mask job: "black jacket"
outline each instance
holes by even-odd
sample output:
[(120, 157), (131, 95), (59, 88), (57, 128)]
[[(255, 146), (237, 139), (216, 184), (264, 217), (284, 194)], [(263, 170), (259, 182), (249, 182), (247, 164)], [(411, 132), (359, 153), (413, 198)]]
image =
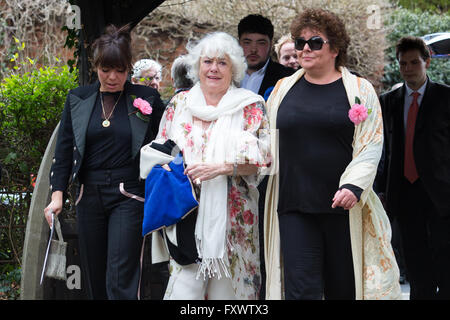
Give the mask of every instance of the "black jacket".
[[(417, 171), (427, 193), (441, 216), (450, 217), (450, 86), (434, 83), (429, 78), (417, 117), (413, 145), (414, 155)], [(404, 146), (405, 142), (404, 127), (404, 105), (405, 85), (399, 88), (382, 95), (380, 101), (382, 107), (385, 133), (385, 146), (383, 171), (378, 184), (381, 190), (385, 192), (387, 209), (390, 214), (401, 214), (399, 209), (401, 201), (412, 201), (401, 197), (401, 182), (403, 178)]]
[(265, 91), (270, 87), (276, 85), (277, 81), (285, 77), (292, 75), (296, 70), (292, 69), (293, 68), (286, 67), (278, 63), (273, 61), (270, 57), (268, 63), (264, 77), (258, 92), (259, 95), (264, 96)]
[[(50, 188), (53, 192), (57, 190), (65, 191), (70, 183), (76, 179), (83, 161), (86, 134), (89, 122), (99, 91), (100, 84), (97, 80), (95, 84), (79, 87), (70, 91), (67, 97), (59, 126), (55, 152), (52, 165), (50, 172)], [(148, 122), (141, 120), (133, 113), (129, 117), (132, 134), (132, 155), (134, 162), (138, 170), (141, 147), (151, 141), (156, 137), (159, 127), (159, 123), (164, 110), (164, 106), (157, 91), (153, 88), (145, 86), (132, 84), (127, 81), (124, 87), (124, 93), (127, 100), (128, 114), (137, 110), (132, 104), (132, 96), (147, 100), (153, 108), (153, 112), (149, 115), (150, 121)]]

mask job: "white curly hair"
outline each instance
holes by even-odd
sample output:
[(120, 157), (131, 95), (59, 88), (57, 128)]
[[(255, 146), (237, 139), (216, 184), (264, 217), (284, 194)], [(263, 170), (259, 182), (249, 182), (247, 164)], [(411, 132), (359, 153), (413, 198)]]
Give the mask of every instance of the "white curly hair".
[(238, 86), (244, 77), (247, 65), (243, 50), (236, 39), (228, 33), (222, 32), (213, 32), (208, 34), (198, 41), (194, 42), (189, 42), (187, 46), (188, 53), (186, 56), (186, 60), (191, 67), (188, 72), (188, 77), (195, 83), (199, 81), (199, 68), (200, 58), (206, 56), (212, 58), (223, 58), (228, 55), (232, 63), (232, 77), (234, 85)]
[(154, 69), (159, 76), (160, 78), (161, 76), (162, 71), (162, 67), (157, 61), (150, 59), (141, 59), (134, 64), (133, 67), (132, 72), (133, 70), (132, 77), (135, 78), (140, 78), (143, 71), (149, 70), (150, 69)]

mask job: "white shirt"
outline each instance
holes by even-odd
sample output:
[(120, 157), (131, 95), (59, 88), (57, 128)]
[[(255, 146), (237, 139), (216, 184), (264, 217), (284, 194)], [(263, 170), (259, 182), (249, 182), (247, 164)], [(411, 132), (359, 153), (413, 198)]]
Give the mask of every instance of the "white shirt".
[(240, 82), (240, 87), (243, 88), (250, 90), (257, 94), (258, 94), (259, 90), (265, 74), (267, 67), (268, 63), (270, 59), (268, 59), (265, 64), (262, 68), (256, 71), (251, 74), (245, 73), (244, 79)]
[(423, 85), (417, 90), (413, 90), (409, 88), (405, 81), (406, 90), (405, 91), (404, 112), (404, 129), (406, 134), (407, 119), (408, 117), (409, 108), (413, 100), (412, 92), (417, 92), (421, 95), (418, 96), (418, 101), (419, 109), (421, 104), (428, 80), (428, 78), (427, 78)]

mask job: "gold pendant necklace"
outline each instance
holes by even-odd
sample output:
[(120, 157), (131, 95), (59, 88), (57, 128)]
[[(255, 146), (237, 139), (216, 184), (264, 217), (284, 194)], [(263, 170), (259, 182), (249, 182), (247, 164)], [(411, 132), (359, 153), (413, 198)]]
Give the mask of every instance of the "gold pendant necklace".
[(113, 107), (111, 112), (107, 118), (106, 115), (103, 103), (103, 96), (101, 91), (101, 103), (103, 115), (105, 119), (106, 120), (102, 121), (102, 126), (105, 128), (109, 127), (111, 123), (109, 120), (111, 117), (115, 109), (115, 108), (119, 101), (123, 91), (121, 91), (119, 96)]

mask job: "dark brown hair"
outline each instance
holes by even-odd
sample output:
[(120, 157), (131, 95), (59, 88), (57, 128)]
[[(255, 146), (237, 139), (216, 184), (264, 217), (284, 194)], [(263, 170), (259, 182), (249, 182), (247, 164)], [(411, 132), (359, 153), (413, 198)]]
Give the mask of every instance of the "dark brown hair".
[(396, 46), (396, 55), (397, 61), (399, 58), (399, 53), (401, 52), (403, 53), (407, 51), (413, 50), (417, 50), (421, 53), (420, 54), (424, 61), (431, 57), (430, 52), (427, 46), (422, 38), (418, 37), (411, 36), (407, 36), (400, 39)]
[(309, 29), (323, 33), (328, 38), (330, 49), (338, 51), (338, 55), (335, 61), (335, 68), (337, 69), (341, 66), (345, 66), (347, 59), (347, 49), (350, 43), (350, 39), (346, 31), (345, 26), (341, 19), (336, 15), (329, 11), (321, 9), (307, 9), (295, 17), (291, 24), (290, 29), (293, 39), (300, 37), (301, 32), (306, 29)]
[(93, 43), (93, 64), (96, 69), (99, 67), (110, 68), (124, 69), (128, 71), (132, 69), (131, 37), (129, 24), (119, 28), (113, 25), (109, 25), (105, 29), (104, 33)]
[(243, 33), (257, 33), (267, 35), (272, 41), (274, 33), (274, 29), (273, 25), (269, 19), (258, 14), (251, 14), (240, 20), (238, 27), (238, 34), (239, 40)]

